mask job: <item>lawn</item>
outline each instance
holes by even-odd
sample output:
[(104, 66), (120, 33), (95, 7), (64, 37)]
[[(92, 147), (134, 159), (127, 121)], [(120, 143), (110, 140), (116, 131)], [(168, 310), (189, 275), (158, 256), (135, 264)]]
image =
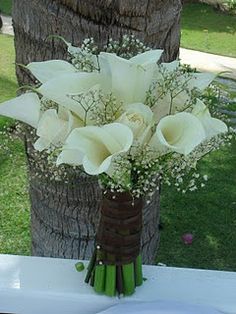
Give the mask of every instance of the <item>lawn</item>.
[[(0, 218), (0, 253), (21, 254), (30, 254), (30, 239), (29, 216), (29, 205), (27, 189), (26, 170), (25, 156), (23, 143), (16, 139), (8, 143), (5, 136), (0, 134)], [(0, 35), (0, 45), (2, 49), (0, 51), (0, 102), (15, 96), (15, 94), (17, 87), (14, 62), (15, 58), (13, 44), (13, 36)], [(0, 131), (2, 131), (5, 126), (12, 124), (12, 120), (0, 117)], [(8, 147), (8, 152), (4, 149)]]
[[(236, 252), (235, 248), (236, 236), (236, 190), (235, 186), (236, 180), (236, 143), (234, 142), (232, 146), (213, 153), (207, 158), (200, 163), (200, 172), (208, 175), (209, 180), (206, 186), (198, 191), (183, 195), (176, 193), (174, 189), (169, 187), (162, 190), (161, 204), (163, 229), (161, 235), (160, 248), (158, 256), (158, 261), (170, 265), (185, 267), (203, 268), (231, 270), (236, 271)], [(187, 245), (183, 244), (181, 237), (185, 233), (191, 233), (195, 236), (192, 245)]]
[(12, 0), (0, 0), (0, 12), (1, 12), (6, 15), (11, 15)]
[[(1, 46), (0, 55), (0, 102), (4, 102), (3, 101), (11, 98), (15, 95), (17, 87), (16, 79), (15, 74), (15, 56), (13, 46), (14, 45), (13, 38), (12, 36), (4, 35), (0, 35), (0, 48)], [(6, 121), (10, 121), (9, 119), (1, 118), (0, 121), (0, 129), (4, 122)]]
[(181, 21), (181, 45), (182, 47), (227, 56), (236, 57), (236, 16), (228, 15), (216, 10), (212, 7), (206, 4), (192, 3), (184, 6)]
[[(160, 248), (157, 261), (173, 266), (195, 267), (215, 269), (236, 270), (236, 252), (235, 248), (236, 234), (236, 191), (235, 187), (236, 177), (236, 161), (235, 157), (236, 151), (236, 142), (231, 146), (212, 154), (199, 164), (200, 173), (209, 175), (209, 180), (207, 186), (199, 191), (184, 195), (176, 192), (173, 188), (163, 187), (161, 199), (161, 218), (163, 226)], [(23, 254), (30, 255), (30, 217), (25, 159), (23, 144), (15, 139), (9, 146), (10, 152), (6, 155), (1, 148), (0, 153), (0, 253)], [(0, 63), (1, 101), (14, 96), (17, 85), (14, 74), (14, 68), (13, 37), (0, 35), (0, 44), (5, 48), (0, 50)], [(180, 238), (186, 232), (193, 233), (194, 237), (192, 245), (185, 245)], [(1, 128), (10, 121), (0, 118)], [(1, 135), (0, 144), (4, 144), (4, 136)]]

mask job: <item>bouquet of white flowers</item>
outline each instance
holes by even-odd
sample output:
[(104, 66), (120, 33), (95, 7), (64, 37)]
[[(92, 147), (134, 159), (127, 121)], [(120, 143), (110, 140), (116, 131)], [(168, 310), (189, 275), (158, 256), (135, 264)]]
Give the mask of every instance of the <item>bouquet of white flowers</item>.
[[(97, 234), (94, 252), (89, 265), (85, 281), (90, 282), (96, 291), (112, 296), (118, 294), (130, 295), (143, 280), (140, 247), (140, 236), (142, 224), (142, 216), (143, 198), (152, 195), (157, 188), (159, 179), (169, 183), (170, 178), (175, 178), (178, 189), (186, 172), (194, 169), (198, 160), (225, 141), (228, 129), (225, 123), (216, 117), (212, 117), (207, 104), (202, 101), (201, 95), (215, 77), (213, 74), (189, 72), (176, 61), (169, 63), (159, 63), (163, 50), (150, 50), (134, 39), (128, 43), (136, 42), (139, 48), (135, 56), (125, 53), (117, 43), (111, 41), (104, 51), (99, 51), (91, 40), (86, 40), (80, 49), (66, 42), (71, 62), (56, 60), (29, 63), (26, 67), (40, 83), (30, 91), (0, 105), (0, 114), (14, 118), (31, 125), (36, 131), (38, 138), (34, 145), (35, 149), (41, 152), (46, 150), (55, 157), (56, 165), (65, 164), (82, 167), (87, 174), (99, 176), (104, 195), (101, 207), (101, 219)], [(111, 53), (116, 47), (119, 54)], [(191, 181), (190, 190), (195, 188)]]

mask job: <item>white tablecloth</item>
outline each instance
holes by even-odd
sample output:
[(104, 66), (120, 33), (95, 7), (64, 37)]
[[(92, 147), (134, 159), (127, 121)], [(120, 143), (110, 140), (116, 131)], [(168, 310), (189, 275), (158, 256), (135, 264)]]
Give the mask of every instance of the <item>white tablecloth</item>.
[(220, 314), (220, 312), (213, 308), (208, 306), (197, 305), (193, 305), (186, 303), (181, 302), (165, 301), (157, 301), (155, 302), (132, 302), (121, 304), (115, 305), (104, 311), (97, 313), (98, 314), (137, 314)]
[[(144, 275), (147, 279), (142, 286), (137, 288), (135, 294), (130, 297), (120, 299), (116, 297), (112, 298), (96, 294), (90, 286), (84, 283), (84, 279), (86, 271), (79, 273), (76, 271), (74, 265), (76, 261), (72, 260), (16, 256), (8, 255), (0, 255), (0, 313), (35, 314), (94, 314), (104, 311), (114, 305), (129, 302), (165, 302), (160, 304), (173, 307), (171, 302), (185, 303), (202, 306), (206, 306), (228, 314), (236, 314), (236, 272), (227, 272), (169, 267), (147, 266), (143, 267)], [(128, 314), (126, 310), (123, 314)]]

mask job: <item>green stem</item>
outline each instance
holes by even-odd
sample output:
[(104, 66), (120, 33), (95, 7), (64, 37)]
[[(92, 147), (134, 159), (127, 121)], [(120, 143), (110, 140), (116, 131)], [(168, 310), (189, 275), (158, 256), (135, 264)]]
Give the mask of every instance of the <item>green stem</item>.
[(104, 265), (97, 265), (95, 268), (94, 288), (94, 289), (97, 293), (101, 293), (104, 292), (105, 284), (106, 270), (106, 266)]
[(116, 292), (116, 266), (114, 265), (107, 265), (106, 268), (106, 272), (105, 289), (105, 294), (108, 296), (115, 296)]
[(135, 264), (135, 282), (136, 286), (141, 286), (143, 282), (142, 265), (142, 258), (140, 254), (136, 259)]
[(95, 275), (95, 270), (94, 268), (91, 274), (90, 284), (93, 288), (94, 287)]
[(89, 281), (91, 277), (92, 272), (94, 268), (97, 256), (96, 257), (97, 253), (96, 255), (96, 249), (95, 249), (89, 263), (87, 270), (87, 274), (85, 279), (85, 283), (89, 283)]
[(130, 263), (122, 266), (123, 278), (124, 291), (124, 295), (131, 295), (134, 293), (135, 289), (135, 285), (134, 270), (134, 263)]

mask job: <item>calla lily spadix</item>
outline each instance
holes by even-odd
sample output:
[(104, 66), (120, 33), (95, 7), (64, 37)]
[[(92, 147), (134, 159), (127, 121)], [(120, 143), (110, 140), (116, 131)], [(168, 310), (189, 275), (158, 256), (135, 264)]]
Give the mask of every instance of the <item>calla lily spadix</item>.
[(26, 93), (13, 99), (0, 104), (0, 115), (2, 115), (15, 119), (19, 120), (25, 123), (30, 125), (35, 128), (37, 128), (38, 123), (40, 116), (40, 100), (36, 93)]
[(222, 133), (227, 133), (228, 129), (227, 125), (222, 121), (218, 119), (211, 117), (211, 115), (208, 109), (204, 103), (200, 100), (198, 98), (196, 104), (194, 107), (192, 113), (194, 115), (199, 119), (203, 126), (206, 134), (207, 139), (213, 138), (212, 137)]
[(100, 53), (99, 58), (100, 71), (106, 75), (111, 76), (111, 85), (112, 91), (117, 98), (122, 101), (126, 104), (140, 102), (144, 102), (146, 97), (146, 93), (154, 79), (154, 74), (157, 67), (157, 63), (160, 58), (163, 51), (161, 50), (150, 50), (134, 57), (128, 60), (120, 57), (114, 54), (104, 52)]
[(128, 151), (133, 143), (133, 134), (130, 128), (125, 125), (118, 123), (111, 123), (101, 127), (93, 126), (88, 126), (81, 128), (77, 128), (72, 131), (67, 140), (62, 152), (59, 156), (57, 162), (58, 165), (64, 163), (75, 165), (83, 164), (84, 169), (88, 174), (97, 175), (106, 172), (111, 165), (114, 156)]
[(77, 72), (76, 68), (70, 63), (62, 60), (50, 60), (48, 61), (36, 62), (32, 62), (27, 65), (26, 68), (30, 70), (30, 72), (34, 75), (36, 79), (42, 83), (44, 83), (51, 79), (52, 79), (64, 74), (73, 73)]
[(54, 109), (49, 109), (44, 112), (41, 117), (39, 121), (36, 134), (40, 137), (34, 144), (34, 148), (39, 151), (42, 151), (49, 148), (52, 144), (55, 147), (61, 146), (64, 144), (67, 137), (74, 128), (81, 126), (81, 121), (75, 118), (69, 110), (65, 110), (59, 107), (59, 113)]
[(86, 114), (85, 110), (88, 106), (88, 103), (84, 102), (83, 104), (79, 103), (73, 96), (79, 95), (87, 92), (91, 89), (96, 86), (107, 92), (107, 85), (108, 79), (99, 73), (91, 72), (93, 73), (87, 73), (80, 72), (76, 73), (72, 73), (63, 75), (48, 81), (39, 87), (38, 91), (44, 96), (52, 100), (65, 108), (69, 109), (77, 115), (84, 121)]
[(203, 127), (199, 119), (192, 114), (184, 112), (173, 115), (170, 115), (161, 119), (157, 126), (156, 131), (151, 140), (149, 146), (156, 150), (156, 151), (162, 155), (172, 151), (173, 152), (177, 152), (181, 154), (187, 155), (206, 138), (206, 135)]

